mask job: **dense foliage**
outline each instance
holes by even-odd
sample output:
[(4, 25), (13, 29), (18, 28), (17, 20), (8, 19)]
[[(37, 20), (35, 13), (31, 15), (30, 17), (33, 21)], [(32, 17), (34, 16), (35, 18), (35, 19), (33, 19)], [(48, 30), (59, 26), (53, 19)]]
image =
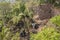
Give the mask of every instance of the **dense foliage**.
[(56, 16), (50, 19), (50, 21), (56, 25), (60, 26), (60, 21), (59, 23), (60, 19), (60, 15)]
[(55, 28), (51, 27), (46, 27), (42, 29), (43, 30), (36, 34), (31, 34), (31, 39), (29, 40), (60, 40), (60, 33), (57, 32)]
[[(60, 26), (59, 28), (60, 24), (60, 16), (56, 16), (50, 19), (50, 20), (53, 24), (58, 26), (59, 30), (53, 27), (44, 27), (42, 31), (41, 31), (36, 34), (34, 34), (29, 31), (31, 27), (33, 18), (33, 9), (28, 9), (31, 7), (32, 7), (43, 4), (47, 3), (48, 5), (48, 3), (53, 5), (56, 6), (60, 6), (60, 1), (58, 0), (45, 0), (47, 1), (43, 0), (29, 0), (31, 1), (27, 0), (16, 0), (16, 2), (14, 3), (7, 2), (4, 0), (1, 2), (0, 3), (0, 40), (20, 40), (20, 38), (21, 34), (20, 36), (21, 31), (26, 30), (28, 31), (26, 32), (32, 34), (30, 36), (30, 40), (60, 40)], [(5, 2), (4, 3), (4, 1), (5, 1)], [(56, 1), (57, 1), (57, 2), (56, 3)], [(28, 34), (28, 36), (29, 36), (29, 35)]]

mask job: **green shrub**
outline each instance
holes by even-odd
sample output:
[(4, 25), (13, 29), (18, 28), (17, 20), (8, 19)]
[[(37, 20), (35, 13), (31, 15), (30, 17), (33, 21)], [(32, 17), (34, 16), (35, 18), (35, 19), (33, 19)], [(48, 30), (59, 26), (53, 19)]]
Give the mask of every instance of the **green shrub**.
[(47, 27), (43, 29), (43, 30), (36, 34), (31, 34), (31, 36), (30, 40), (60, 40), (60, 33), (59, 33), (54, 29), (56, 28), (51, 27)]
[(56, 16), (50, 19), (51, 22), (59, 26), (60, 26), (60, 15), (58, 16)]
[(13, 34), (10, 30), (10, 28), (4, 27), (2, 28), (2, 32), (0, 32), (0, 40), (20, 40), (19, 33), (18, 32), (14, 33)]

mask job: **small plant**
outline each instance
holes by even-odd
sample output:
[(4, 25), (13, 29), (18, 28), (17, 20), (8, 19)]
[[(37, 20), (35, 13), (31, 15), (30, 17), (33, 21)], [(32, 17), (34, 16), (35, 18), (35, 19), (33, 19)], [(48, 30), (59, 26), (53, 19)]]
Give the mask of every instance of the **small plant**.
[(31, 34), (31, 36), (30, 40), (60, 40), (60, 33), (57, 32), (55, 28), (51, 27), (45, 27), (43, 30), (36, 34)]
[(56, 25), (60, 26), (60, 15), (58, 16), (56, 16), (50, 19), (51, 22)]

